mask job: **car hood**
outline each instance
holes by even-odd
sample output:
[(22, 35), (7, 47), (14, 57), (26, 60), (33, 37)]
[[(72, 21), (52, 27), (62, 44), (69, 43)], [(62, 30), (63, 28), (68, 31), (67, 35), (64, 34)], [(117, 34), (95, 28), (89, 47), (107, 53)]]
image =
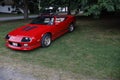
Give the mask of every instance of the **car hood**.
[(22, 26), (10, 32), (9, 34), (13, 36), (28, 36), (33, 37), (38, 34), (42, 34), (41, 33), (48, 30), (50, 26), (48, 25), (43, 25), (31, 24), (27, 24), (29, 25)]

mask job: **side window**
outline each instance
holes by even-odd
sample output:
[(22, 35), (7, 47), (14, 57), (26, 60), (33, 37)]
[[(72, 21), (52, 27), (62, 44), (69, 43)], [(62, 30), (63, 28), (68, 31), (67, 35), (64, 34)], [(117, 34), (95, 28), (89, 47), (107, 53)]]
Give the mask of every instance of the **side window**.
[(62, 17), (58, 18), (57, 17), (55, 23), (58, 24), (61, 22), (62, 22), (66, 19)]
[(60, 18), (56, 18), (56, 21), (54, 22), (58, 23), (62, 21), (61, 20)]
[(49, 25), (53, 25), (54, 19), (55, 18), (45, 18), (44, 23)]
[(52, 17), (49, 23), (51, 25), (53, 25), (54, 21), (54, 17), (53, 19)]
[(50, 22), (50, 18), (45, 18), (44, 23), (49, 23)]
[(8, 11), (10, 11), (10, 7), (8, 7)]
[(61, 20), (62, 23), (65, 19), (66, 18), (60, 18)]

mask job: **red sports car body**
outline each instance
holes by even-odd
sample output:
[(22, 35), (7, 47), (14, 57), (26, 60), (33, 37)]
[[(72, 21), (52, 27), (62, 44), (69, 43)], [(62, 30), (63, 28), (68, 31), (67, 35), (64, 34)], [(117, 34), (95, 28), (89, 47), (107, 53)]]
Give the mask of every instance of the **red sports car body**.
[(55, 15), (53, 16), (42, 16), (38, 17), (35, 19), (30, 23), (26, 25), (20, 27), (8, 33), (5, 38), (6, 38), (6, 46), (12, 49), (19, 50), (31, 50), (40, 46), (44, 47), (48, 47), (51, 43), (51, 41), (55, 39), (65, 33), (69, 31), (70, 32), (72, 32), (74, 29), (75, 17), (71, 15)]

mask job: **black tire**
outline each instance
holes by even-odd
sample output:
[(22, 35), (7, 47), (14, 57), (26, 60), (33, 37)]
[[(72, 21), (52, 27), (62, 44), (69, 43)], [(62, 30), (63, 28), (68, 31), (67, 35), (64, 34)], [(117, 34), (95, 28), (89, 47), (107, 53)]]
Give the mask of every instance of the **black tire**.
[(48, 34), (46, 34), (42, 37), (41, 44), (42, 47), (47, 47), (51, 45), (51, 35), (47, 33)]
[(69, 25), (69, 30), (68, 28), (69, 32), (73, 32), (75, 29), (75, 27), (73, 23)]

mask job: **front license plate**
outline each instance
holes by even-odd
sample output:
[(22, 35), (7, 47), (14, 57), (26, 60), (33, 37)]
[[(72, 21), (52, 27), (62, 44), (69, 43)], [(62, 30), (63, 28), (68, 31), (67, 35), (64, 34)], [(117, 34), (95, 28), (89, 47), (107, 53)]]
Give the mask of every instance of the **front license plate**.
[(18, 44), (16, 43), (12, 43), (13, 46), (18, 46)]

